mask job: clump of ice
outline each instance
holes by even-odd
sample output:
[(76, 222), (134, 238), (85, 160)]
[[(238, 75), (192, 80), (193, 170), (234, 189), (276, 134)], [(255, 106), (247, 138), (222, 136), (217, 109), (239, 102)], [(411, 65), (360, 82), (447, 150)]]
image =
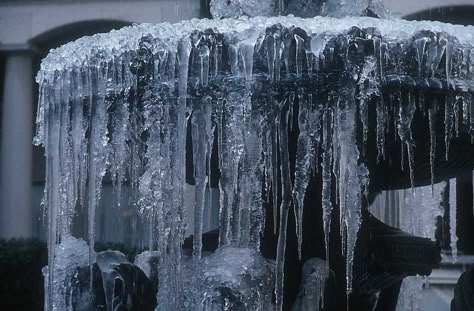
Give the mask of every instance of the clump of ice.
[(318, 311), (323, 309), (324, 303), (324, 295), (327, 281), (329, 277), (330, 270), (327, 262), (319, 258), (310, 258), (303, 264), (302, 279), (298, 295), (296, 300), (292, 307), (292, 311), (310, 311), (314, 310)]
[(258, 252), (246, 248), (226, 247), (221, 247), (213, 254), (202, 259), (201, 262), (194, 264), (190, 263), (187, 269), (191, 273), (193, 280), (191, 286), (187, 287), (187, 304), (190, 310), (267, 310), (272, 308), (271, 303), (271, 299), (273, 287), (273, 279), (272, 272), (265, 260)]
[(210, 5), (210, 9), (212, 16), (216, 19), (236, 17), (245, 16), (251, 17), (260, 16), (270, 16), (274, 15), (275, 11), (275, 1), (269, 0), (264, 1), (258, 0), (211, 0)]
[(48, 267), (43, 267), (43, 272), (45, 283), (45, 293), (51, 293), (51, 299), (45, 298), (45, 310), (69, 311), (73, 311), (73, 295), (81, 290), (74, 280), (74, 278), (79, 268), (83, 268), (89, 266), (89, 248), (87, 244), (84, 240), (75, 238), (69, 235), (65, 235), (59, 244), (55, 246), (55, 257), (53, 262), (54, 268), (54, 274), (50, 276)]

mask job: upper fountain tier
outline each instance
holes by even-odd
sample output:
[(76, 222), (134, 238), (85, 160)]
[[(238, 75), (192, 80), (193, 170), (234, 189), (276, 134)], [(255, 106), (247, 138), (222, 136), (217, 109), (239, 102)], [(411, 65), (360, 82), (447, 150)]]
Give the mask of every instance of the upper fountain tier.
[[(347, 33), (351, 27), (366, 28), (375, 28), (386, 43), (401, 43), (411, 39), (418, 33), (422, 31), (428, 31), (436, 33), (446, 33), (457, 38), (456, 46), (470, 47), (474, 46), (474, 27), (448, 24), (437, 22), (420, 21), (416, 22), (396, 19), (378, 19), (366, 17), (349, 17), (342, 19), (326, 17), (318, 17), (307, 19), (288, 16), (281, 17), (263, 17), (214, 20), (202, 19), (194, 19), (175, 24), (163, 23), (155, 25), (149, 24), (136, 25), (89, 37), (85, 37), (50, 51), (49, 55), (43, 60), (38, 78), (38, 83), (50, 73), (80, 68), (86, 63), (97, 57), (97, 61), (106, 62), (120, 56), (125, 52), (138, 50), (141, 39), (145, 36), (151, 36), (153, 41), (151, 48), (154, 53), (166, 51), (175, 52), (180, 41), (190, 36), (193, 32), (211, 29), (217, 33), (223, 34), (224, 40), (234, 45), (238, 45), (242, 41), (255, 44), (260, 38), (264, 38), (266, 29), (273, 25), (278, 24), (288, 28), (296, 27), (304, 30), (310, 38), (318, 34), (323, 34), (328, 37), (333, 37), (339, 34)], [(423, 46), (429, 46), (428, 37)]]

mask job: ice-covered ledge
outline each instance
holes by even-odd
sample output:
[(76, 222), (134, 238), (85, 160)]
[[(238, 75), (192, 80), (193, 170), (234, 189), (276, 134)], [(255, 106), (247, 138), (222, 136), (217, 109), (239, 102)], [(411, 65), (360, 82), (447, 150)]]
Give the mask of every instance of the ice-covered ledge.
[[(369, 175), (366, 146), (371, 135), (378, 160), (383, 161), (391, 154), (387, 140), (399, 139), (402, 153), (400, 169), (408, 165), (412, 184), (414, 180), (415, 141), (412, 122), (416, 113), (429, 115), (416, 126), (429, 130), (431, 174), (439, 149), (448, 154), (451, 139), (458, 134), (474, 134), (473, 78), (474, 74), (473, 28), (439, 23), (365, 18), (314, 18), (277, 17), (227, 20), (193, 20), (176, 24), (139, 25), (81, 39), (52, 51), (43, 62), (37, 80), (40, 85), (37, 143), (44, 144), (48, 163), (45, 201), (49, 209), (49, 284), (55, 284), (55, 244), (71, 232), (71, 224), (77, 202), (88, 207), (90, 259), (94, 256), (95, 212), (100, 199), (102, 178), (108, 170), (114, 180), (117, 196), (121, 196), (121, 186), (126, 181), (138, 190), (137, 208), (150, 224), (149, 249), (161, 252), (160, 279), (166, 295), (157, 299), (171, 304), (184, 298), (180, 290), (181, 246), (186, 225), (183, 219), (183, 189), (185, 182), (187, 126), (191, 127), (193, 177), (195, 184), (193, 256), (199, 261), (202, 254), (202, 215), (211, 155), (216, 134), (220, 177), (220, 246), (232, 245), (258, 250), (264, 221), (261, 189), (273, 194), (274, 227), (279, 229), (276, 270), (277, 309), (282, 309), (285, 248), (289, 211), (292, 206), (296, 218), (298, 242), (301, 251), (304, 198), (311, 174), (319, 168), (322, 190), (323, 225), (328, 255), (332, 202), (337, 202), (342, 242), (346, 257), (347, 292), (352, 291), (352, 264), (365, 196), (369, 191)], [(296, 141), (294, 170), (290, 169), (289, 142), (293, 137)], [(440, 132), (433, 126), (437, 120), (444, 122), (444, 131)]]
[(227, 36), (245, 36), (250, 29), (254, 35), (260, 35), (268, 27), (276, 24), (280, 24), (285, 27), (299, 27), (305, 30), (308, 35), (326, 33), (334, 35), (347, 31), (353, 26), (361, 28), (376, 28), (383, 38), (390, 41), (406, 40), (419, 31), (445, 32), (456, 37), (461, 45), (471, 46), (474, 41), (474, 26), (453, 25), (439, 22), (419, 21), (409, 21), (398, 19), (378, 19), (367, 17), (347, 17), (342, 19), (327, 17), (317, 17), (310, 19), (280, 16), (282, 17), (263, 17), (215, 20), (201, 19), (193, 19), (172, 24), (168, 23), (156, 24), (141, 24), (124, 28), (108, 33), (85, 37), (51, 51), (47, 58), (43, 61), (41, 71), (61, 70), (69, 67), (80, 66), (90, 54), (84, 53), (84, 49), (91, 52), (103, 52), (102, 59), (107, 62), (111, 57), (116, 56), (125, 50), (137, 50), (140, 39), (145, 35), (151, 35), (155, 42), (154, 51), (175, 49), (179, 40), (188, 36), (194, 31), (202, 31), (206, 29), (213, 29)]

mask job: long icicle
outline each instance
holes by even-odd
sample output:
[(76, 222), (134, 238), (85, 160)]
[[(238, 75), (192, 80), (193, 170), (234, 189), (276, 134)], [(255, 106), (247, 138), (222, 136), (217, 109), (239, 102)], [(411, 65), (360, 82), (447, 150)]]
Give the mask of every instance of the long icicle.
[(281, 117), (278, 131), (280, 140), (280, 159), (281, 181), (281, 190), (280, 219), (278, 240), (276, 264), (276, 310), (279, 311), (283, 310), (283, 299), (285, 252), (286, 248), (287, 230), (287, 225), (288, 217), (291, 201), (291, 182), (289, 162), (288, 141), (288, 129), (289, 103), (286, 98), (281, 105)]
[(323, 138), (322, 147), (323, 151), (322, 156), (322, 197), (323, 219), (323, 227), (325, 238), (325, 244), (326, 262), (329, 266), (329, 239), (331, 223), (332, 205), (331, 199), (332, 175), (331, 167), (332, 165), (332, 156), (333, 152), (331, 143), (333, 114), (331, 108), (325, 108), (323, 116)]
[(360, 154), (356, 142), (356, 117), (355, 86), (351, 77), (345, 79), (346, 85), (339, 97), (336, 111), (338, 122), (337, 126), (338, 140), (338, 145), (336, 153), (339, 160), (336, 165), (339, 167), (339, 190), (340, 224), (343, 249), (346, 256), (346, 290), (348, 296), (352, 291), (352, 270), (357, 236), (361, 223), (362, 195), (367, 188), (368, 180), (368, 170), (364, 165), (358, 163)]
[(430, 164), (431, 184), (432, 190), (434, 190), (434, 170), (436, 150), (436, 124), (438, 108), (438, 103), (436, 98), (434, 98), (433, 101), (432, 105), (429, 109), (428, 111), (429, 117), (430, 139)]
[(203, 217), (207, 179), (206, 170), (207, 160), (210, 155), (211, 150), (208, 149), (211, 133), (211, 105), (210, 98), (204, 98), (200, 105), (196, 105), (191, 119), (192, 127), (193, 155), (195, 186), (194, 226), (193, 247), (193, 256), (197, 259), (201, 259), (202, 241)]

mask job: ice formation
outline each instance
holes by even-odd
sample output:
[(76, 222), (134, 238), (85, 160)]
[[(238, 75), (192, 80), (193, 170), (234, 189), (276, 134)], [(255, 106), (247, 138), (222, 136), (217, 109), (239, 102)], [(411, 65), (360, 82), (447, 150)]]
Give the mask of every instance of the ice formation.
[[(203, 257), (199, 263), (189, 259), (184, 261), (184, 270), (187, 275), (193, 275), (198, 277), (190, 278), (185, 289), (186, 296), (184, 304), (184, 310), (195, 310), (201, 311), (212, 310), (252, 310), (263, 311), (271, 309), (271, 301), (274, 278), (272, 269), (258, 252), (249, 248), (242, 248), (230, 246), (225, 246), (216, 250), (213, 254)], [(169, 310), (160, 306), (158, 310)]]
[[(415, 236), (428, 238), (435, 241), (436, 218), (443, 215), (443, 197), (447, 186), (447, 182), (442, 182), (433, 185), (411, 189), (388, 191), (383, 192), (376, 200), (371, 208), (372, 213), (382, 220), (389, 224)], [(419, 276), (409, 276), (404, 278), (400, 292), (397, 306), (397, 310), (404, 311), (421, 311), (420, 299), (425, 281), (423, 277)]]
[(271, 0), (267, 1), (245, 0), (210, 0), (210, 11), (213, 17), (217, 19), (224, 18), (244, 16), (252, 17), (259, 16), (291, 15), (308, 18), (319, 16), (329, 16), (334, 17), (357, 16), (387, 17), (388, 13), (381, 0), (286, 0)]
[(457, 227), (457, 211), (456, 188), (456, 180), (453, 179), (449, 181), (449, 216), (450, 238), (450, 243), (452, 256), (454, 263), (457, 259), (457, 241), (458, 241), (456, 229)]
[[(184, 198), (187, 128), (191, 127), (192, 152), (195, 186), (193, 255), (196, 261), (203, 255), (201, 239), (204, 199), (210, 174), (210, 160), (213, 148), (217, 148), (220, 173), (220, 216), (219, 247), (238, 247), (258, 251), (264, 224), (264, 197), (272, 198), (279, 236), (276, 266), (276, 301), (278, 311), (283, 307), (283, 277), (288, 218), (295, 213), (299, 245), (304, 238), (302, 228), (304, 198), (311, 172), (321, 171), (323, 187), (322, 199), (324, 232), (328, 249), (332, 209), (339, 208), (343, 252), (347, 255), (347, 292), (351, 291), (353, 253), (360, 224), (362, 202), (369, 180), (363, 147), (357, 142), (370, 131), (368, 110), (376, 106), (376, 148), (381, 161), (386, 153), (386, 136), (393, 124), (401, 141), (406, 147), (412, 182), (414, 177), (414, 142), (411, 124), (415, 112), (429, 110), (431, 134), (435, 136), (436, 107), (422, 101), (425, 92), (442, 88), (449, 89), (449, 96), (438, 99), (445, 107), (445, 134), (447, 147), (460, 123), (473, 135), (474, 131), (474, 107), (472, 103), (474, 87), (474, 28), (431, 22), (415, 22), (348, 17), (344, 19), (282, 17), (228, 20), (192, 20), (176, 24), (138, 25), (103, 34), (83, 38), (52, 51), (43, 62), (37, 78), (40, 88), (36, 143), (44, 145), (47, 162), (44, 205), (48, 208), (49, 251), (47, 303), (51, 306), (59, 299), (54, 289), (61, 279), (59, 246), (68, 239), (76, 206), (87, 208), (89, 219), (89, 264), (94, 260), (95, 212), (101, 197), (101, 183), (105, 173), (110, 171), (118, 197), (125, 183), (138, 192), (137, 207), (150, 226), (149, 251), (156, 252), (159, 263), (159, 299), (162, 309), (184, 309), (183, 285), (182, 245), (186, 228), (183, 203)], [(292, 163), (288, 148), (290, 134), (297, 134), (296, 160)], [(436, 148), (432, 139), (432, 158)]]
[(324, 306), (324, 294), (330, 274), (330, 270), (325, 261), (319, 258), (312, 258), (307, 260), (303, 266), (302, 279), (298, 296), (292, 308), (292, 311), (300, 311), (321, 310)]
[[(89, 263), (88, 246), (84, 240), (75, 238), (66, 234), (62, 236), (62, 241), (54, 247), (55, 258), (54, 265), (54, 269), (43, 268), (43, 273), (45, 280), (45, 293), (48, 293), (49, 297), (45, 295), (45, 304), (45, 310), (57, 310), (74, 311), (74, 305), (73, 299), (75, 292), (80, 289), (74, 282), (74, 278), (79, 268), (87, 267)], [(82, 304), (88, 305), (92, 297), (86, 294), (83, 298)], [(56, 271), (55, 275), (50, 271)], [(91, 254), (94, 258), (95, 253)]]
[[(442, 207), (443, 201), (443, 196), (446, 186), (446, 181), (438, 184), (433, 185), (433, 189), (426, 187), (416, 188), (414, 192), (409, 190), (401, 191), (400, 206), (401, 213), (400, 224), (401, 229), (414, 235), (428, 238), (435, 240), (436, 217), (444, 215)], [(417, 276), (409, 276), (403, 280), (399, 296), (399, 300), (397, 306), (397, 310), (404, 310), (417, 311), (421, 310), (420, 301), (425, 281), (423, 277)]]

